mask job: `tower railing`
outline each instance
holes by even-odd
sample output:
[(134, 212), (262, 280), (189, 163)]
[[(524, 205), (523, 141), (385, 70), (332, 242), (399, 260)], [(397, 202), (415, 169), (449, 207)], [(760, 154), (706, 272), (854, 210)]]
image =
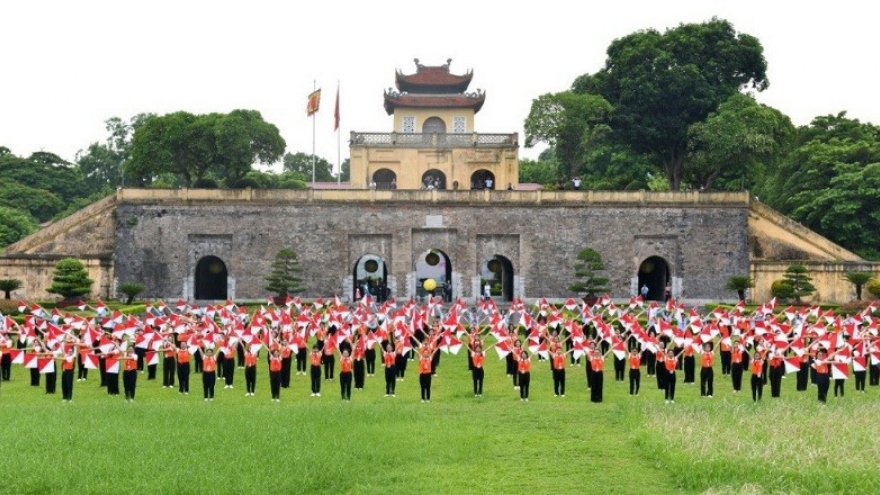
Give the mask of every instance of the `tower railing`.
[(352, 131), (350, 137), (351, 146), (414, 148), (424, 147), (429, 148), (460, 148), (465, 147), (488, 148), (518, 147), (518, 133), (507, 134), (465, 133), (400, 133), (396, 132), (386, 133)]

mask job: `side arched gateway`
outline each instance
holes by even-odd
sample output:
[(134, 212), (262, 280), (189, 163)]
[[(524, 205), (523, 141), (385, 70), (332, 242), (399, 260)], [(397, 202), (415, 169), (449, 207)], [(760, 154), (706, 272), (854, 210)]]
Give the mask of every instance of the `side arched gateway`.
[(490, 294), (494, 297), (499, 297), (504, 301), (512, 301), (514, 289), (514, 271), (512, 262), (506, 257), (499, 255), (495, 255), (481, 263), (480, 269), (480, 288), (481, 294), (486, 283), (490, 284)]
[(198, 261), (195, 271), (195, 285), (194, 298), (197, 300), (223, 300), (227, 299), (228, 274), (226, 265), (221, 259), (215, 256), (205, 256)]
[(662, 301), (666, 299), (667, 295), (667, 288), (671, 283), (671, 271), (668, 262), (660, 256), (652, 256), (642, 261), (639, 267), (638, 278), (639, 295), (642, 293), (643, 287), (647, 287), (647, 295), (645, 299)]
[(371, 254), (367, 254), (360, 258), (354, 266), (353, 275), (354, 281), (352, 299), (358, 299), (358, 296), (363, 297), (369, 294), (379, 302), (385, 301), (387, 294), (387, 265), (384, 259), (380, 256)]
[(449, 256), (443, 251), (436, 249), (430, 249), (418, 257), (415, 264), (415, 270), (417, 286), (416, 289), (418, 296), (424, 296), (429, 294), (424, 288), (424, 282), (429, 279), (433, 279), (437, 286), (430, 293), (436, 296), (443, 296), (448, 299), (453, 297), (451, 290), (446, 289), (447, 283), (452, 284), (452, 265)]

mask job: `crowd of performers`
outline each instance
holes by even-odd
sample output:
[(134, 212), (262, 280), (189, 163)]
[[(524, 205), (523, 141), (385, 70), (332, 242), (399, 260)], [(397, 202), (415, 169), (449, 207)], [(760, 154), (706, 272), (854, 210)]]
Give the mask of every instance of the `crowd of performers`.
[(607, 296), (591, 307), (569, 300), (560, 308), (540, 299), (528, 307), (518, 300), (502, 313), (489, 298), (470, 308), (460, 300), (447, 307), (438, 299), (421, 305), (411, 300), (398, 305), (393, 299), (377, 305), (369, 296), (349, 306), (335, 298), (326, 303), (321, 298), (309, 304), (289, 298), (286, 305), (269, 304), (252, 313), (231, 303), (199, 308), (180, 301), (174, 309), (161, 302), (148, 303), (143, 316), (128, 316), (109, 311), (100, 301), (94, 308), (97, 317), (87, 318), (20, 303), (19, 311), (29, 313), (22, 325), (0, 314), (0, 380), (10, 381), (13, 363), (29, 370), (31, 386), (38, 387), (43, 379), (46, 393), (56, 394), (57, 373), (60, 368), (62, 401), (73, 399), (74, 383), (87, 381), (90, 370), (97, 370), (108, 395), (120, 395), (119, 377), (121, 373), (125, 400), (135, 401), (139, 373), (154, 381), (162, 361), (162, 386), (189, 396), (191, 374), (201, 374), (203, 401), (214, 401), (217, 382), (232, 390), (237, 369), (244, 369), (245, 397), (255, 396), (259, 363), (266, 361), (272, 402), (280, 401), (281, 390), (290, 387), (292, 373), (309, 376), (311, 397), (321, 397), (322, 383), (337, 380), (342, 400), (351, 400), (352, 389), (364, 390), (366, 378), (384, 373), (384, 397), (395, 397), (397, 384), (405, 378), (410, 361), (417, 362), (421, 402), (431, 401), (432, 376), (436, 375), (442, 353), (456, 354), (466, 348), (475, 397), (482, 397), (486, 354), (494, 349), (521, 401), (529, 401), (532, 365), (543, 360), (550, 369), (555, 397), (566, 396), (566, 368), (583, 366), (591, 402), (602, 402), (606, 360), (611, 360), (615, 381), (628, 382), (630, 396), (641, 393), (642, 371), (664, 392), (665, 402), (674, 404), (679, 373), (683, 384), (700, 384), (700, 397), (711, 398), (715, 393), (716, 357), (735, 394), (742, 390), (743, 376), (749, 374), (752, 401), (761, 401), (765, 385), (769, 382), (771, 397), (780, 397), (782, 380), (788, 373), (796, 374), (796, 390), (802, 392), (815, 385), (819, 402), (825, 403), (832, 383), (835, 397), (844, 393), (846, 379), (853, 375), (857, 393), (880, 384), (880, 355), (875, 303), (856, 315), (836, 315), (816, 307), (778, 310), (774, 300), (747, 314), (742, 304), (729, 309), (717, 308), (704, 316), (673, 301), (647, 303), (637, 297), (619, 308)]

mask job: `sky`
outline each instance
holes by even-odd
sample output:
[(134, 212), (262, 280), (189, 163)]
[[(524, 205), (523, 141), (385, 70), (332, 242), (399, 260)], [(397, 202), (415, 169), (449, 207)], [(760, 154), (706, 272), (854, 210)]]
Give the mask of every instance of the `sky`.
[[(476, 132), (521, 134), (532, 100), (543, 94), (567, 90), (578, 75), (597, 72), (603, 66), (608, 45), (615, 39), (645, 28), (663, 31), (683, 23), (704, 22), (715, 16), (731, 21), (737, 30), (759, 38), (768, 64), (769, 88), (756, 99), (787, 114), (796, 125), (807, 125), (815, 116), (839, 113), (880, 125), (880, 107), (873, 2), (840, 0), (836, 2), (625, 0), (602, 2), (543, 0), (539, 2), (486, 2), (450, 0), (437, 2), (311, 1), (94, 1), (11, 0), (0, 4), (0, 145), (21, 156), (43, 149), (73, 162), (78, 151), (107, 138), (104, 121), (113, 116), (127, 120), (141, 112), (164, 114), (182, 110), (193, 113), (226, 112), (240, 108), (257, 110), (279, 129), (289, 152), (312, 152), (314, 123), (316, 154), (335, 164), (348, 157), (347, 142), (350, 131), (391, 132), (392, 121), (383, 108), (382, 91), (394, 85), (394, 71), (415, 72), (414, 57), (426, 65), (441, 65), (451, 58), (452, 73), (475, 72), (470, 89), (485, 89), (487, 100), (475, 121)], [(315, 86), (322, 89), (321, 108), (314, 121), (305, 115), (307, 96)], [(341, 135), (333, 131), (333, 113), (337, 87), (340, 93)], [(520, 157), (536, 158), (542, 147), (521, 150)]]

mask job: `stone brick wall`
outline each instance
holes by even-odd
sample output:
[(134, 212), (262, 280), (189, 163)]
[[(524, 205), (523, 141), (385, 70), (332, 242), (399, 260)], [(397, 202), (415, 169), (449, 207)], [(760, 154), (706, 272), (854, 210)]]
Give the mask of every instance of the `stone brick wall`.
[(234, 278), (234, 298), (266, 298), (263, 280), (278, 249), (289, 246), (299, 253), (308, 296), (344, 295), (345, 281), (362, 255), (373, 254), (384, 256), (399, 297), (406, 296), (407, 279), (419, 255), (429, 249), (440, 249), (449, 256), (454, 274), (462, 278), (456, 296), (475, 297), (468, 281), (479, 273), (479, 265), (494, 254), (509, 258), (527, 297), (569, 297), (575, 257), (582, 248), (589, 246), (603, 254), (613, 297), (627, 297), (641, 261), (653, 255), (667, 260), (672, 276), (682, 278), (682, 297), (695, 300), (729, 298), (733, 295), (723, 288), (729, 276), (750, 273), (747, 243), (748, 201), (737, 195), (708, 202), (698, 195), (656, 196), (661, 201), (602, 201), (583, 193), (552, 195), (503, 191), (446, 193), (422, 191), (366, 191), (339, 199), (304, 192), (273, 202), (262, 192), (230, 194), (227, 200), (148, 194), (117, 199), (115, 273), (117, 282), (141, 281), (148, 287), (144, 297), (187, 297), (199, 258), (211, 254), (225, 261), (230, 278)]

